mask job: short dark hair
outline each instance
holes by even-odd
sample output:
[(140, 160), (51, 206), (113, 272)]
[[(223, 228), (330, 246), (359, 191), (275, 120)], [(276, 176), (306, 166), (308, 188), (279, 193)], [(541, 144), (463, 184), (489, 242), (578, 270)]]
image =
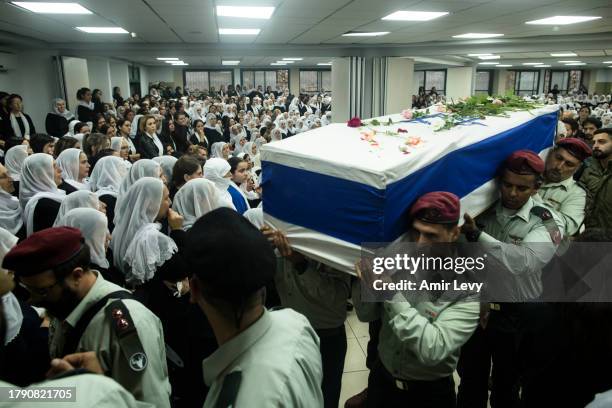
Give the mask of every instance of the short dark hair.
[(561, 120), (563, 123), (568, 124), (571, 128), (573, 132), (575, 132), (579, 130), (579, 125), (577, 121), (573, 119), (569, 118), (565, 118)]
[(600, 128), (595, 131), (593, 135), (603, 134), (607, 134), (608, 138), (610, 138), (612, 141), (612, 128)]
[(69, 148), (74, 148), (78, 142), (76, 138), (68, 136), (64, 136), (57, 141), (54, 148), (54, 156), (57, 158), (61, 152)]
[(74, 129), (75, 134), (80, 133), (82, 132), (80, 132), (83, 127), (89, 127), (89, 125), (85, 122), (78, 122), (80, 123), (75, 124)]
[(7, 106), (9, 106), (11, 104), (12, 100), (17, 98), (23, 101), (23, 98), (18, 94), (12, 94), (8, 96), (7, 101)]
[(589, 117), (583, 121), (583, 127), (588, 123), (592, 124), (593, 125), (598, 129), (601, 128), (602, 124), (602, 123), (598, 118), (591, 116)]
[(83, 147), (82, 145), (83, 150), (90, 159), (94, 155), (93, 150), (94, 147), (97, 147), (98, 149), (106, 144), (106, 142), (109, 142), (108, 136), (100, 133), (90, 133), (83, 141)]
[(30, 145), (34, 153), (42, 153), (44, 146), (50, 143), (55, 143), (55, 138), (46, 134), (42, 133), (34, 133), (30, 138)]
[(84, 87), (77, 90), (76, 97), (79, 100), (83, 99), (84, 95), (88, 92), (91, 92), (90, 88)]
[(234, 174), (238, 166), (241, 162), (247, 162), (243, 159), (238, 157), (231, 157), (227, 160), (230, 165), (230, 170), (231, 174)]
[(4, 151), (6, 152), (11, 148), (15, 146), (21, 145), (24, 143), (24, 139), (13, 137), (11, 137), (5, 141)]
[(89, 270), (89, 266), (91, 261), (90, 254), (90, 250), (87, 244), (83, 243), (81, 248), (79, 252), (69, 260), (66, 262), (53, 268), (52, 270), (55, 276), (58, 280), (62, 280), (69, 276), (70, 273), (76, 268), (80, 267), (85, 271)]
[(188, 175), (192, 174), (198, 170), (201, 166), (200, 162), (194, 156), (188, 155), (184, 155), (176, 161), (173, 167), (171, 183), (177, 188), (181, 187), (185, 182), (184, 175)]
[(579, 112), (584, 109), (587, 109), (590, 115), (591, 111), (591, 108), (589, 106), (585, 105), (586, 106), (582, 106), (579, 108)]

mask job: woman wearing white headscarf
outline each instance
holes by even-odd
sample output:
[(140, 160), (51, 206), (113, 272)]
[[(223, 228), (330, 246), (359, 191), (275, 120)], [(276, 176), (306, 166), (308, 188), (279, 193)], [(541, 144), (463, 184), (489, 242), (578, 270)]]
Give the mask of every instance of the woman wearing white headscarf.
[(123, 275), (114, 266), (110, 264), (107, 252), (111, 237), (107, 225), (107, 219), (102, 212), (91, 208), (74, 208), (67, 212), (59, 221), (58, 226), (66, 226), (78, 228), (90, 250), (91, 263), (90, 268), (94, 269), (100, 272), (105, 279), (119, 285), (124, 285), (125, 281)]
[(215, 113), (209, 113), (206, 118), (206, 121), (204, 130), (206, 137), (209, 142), (213, 144), (219, 142), (223, 140), (223, 136), (222, 132), (217, 125), (217, 119)]
[(221, 199), (219, 191), (212, 181), (202, 178), (188, 180), (175, 195), (172, 208), (184, 217), (183, 228), (185, 231), (189, 230), (198, 219), (207, 213), (221, 207), (227, 207), (225, 201)]
[(231, 183), (231, 167), (227, 160), (220, 158), (211, 158), (204, 164), (204, 178), (213, 182), (219, 191), (220, 197), (225, 204), (224, 206), (231, 208), (235, 210), (235, 207), (228, 189)]
[(111, 143), (110, 148), (116, 152), (123, 161), (123, 163), (127, 169), (131, 168), (132, 164), (129, 160), (130, 149), (129, 144), (126, 138), (119, 136), (111, 137)]
[(66, 109), (66, 102), (60, 98), (53, 99), (51, 104), (52, 110), (46, 115), (45, 126), (47, 134), (59, 138), (65, 135), (69, 130), (69, 122), (74, 119), (74, 115)]
[(224, 142), (217, 142), (212, 145), (211, 150), (211, 158), (219, 158), (227, 160), (229, 157), (229, 144), (228, 144)]
[(56, 162), (62, 173), (63, 180), (78, 190), (89, 190), (89, 185), (83, 180), (88, 176), (90, 167), (86, 154), (75, 148), (70, 148), (61, 152), (57, 158)]
[[(123, 198), (118, 203), (117, 214), (123, 214), (117, 221), (115, 231), (111, 240), (111, 248), (113, 252), (113, 264), (124, 274), (127, 283), (136, 286), (140, 285), (152, 279), (157, 273), (161, 276), (167, 273), (171, 274), (173, 270), (182, 267), (177, 245), (173, 239), (180, 240), (179, 232), (183, 234), (181, 218), (174, 211), (169, 209), (170, 203), (168, 189), (160, 179), (148, 177), (144, 177), (135, 182)], [(172, 230), (171, 238), (160, 232), (161, 225), (157, 222), (169, 216), (169, 224)]]
[(12, 147), (6, 152), (5, 157), (5, 164), (8, 174), (12, 178), (15, 189), (15, 195), (18, 196), (19, 194), (19, 185), (21, 177), (21, 172), (23, 164), (25, 160), (28, 156), (28, 145), (18, 145)]
[(101, 202), (96, 194), (87, 190), (80, 190), (66, 196), (62, 202), (54, 223), (54, 227), (58, 226), (65, 214), (71, 210), (77, 208), (89, 208), (97, 210), (104, 214), (106, 210), (105, 204)]
[(100, 201), (106, 205), (106, 214), (108, 221), (108, 227), (111, 233), (114, 229), (114, 216), (117, 199), (121, 183), (126, 178), (128, 171), (124, 165), (124, 161), (118, 157), (114, 156), (107, 156), (102, 158), (97, 162), (90, 178), (90, 187), (98, 197)]
[(162, 156), (153, 158), (153, 161), (159, 163), (166, 181), (172, 180), (173, 168), (178, 159), (173, 156), (166, 155)]
[[(16, 338), (20, 331), (23, 320), (23, 314), (18, 300), (12, 292), (8, 292), (0, 298), (2, 299), (3, 312), (5, 316), (5, 338), (0, 340), (6, 346)], [(0, 265), (3, 260), (5, 255), (17, 244), (18, 238), (8, 231), (6, 229), (0, 228)], [(0, 268), (0, 273), (7, 274), (6, 270)]]
[(277, 128), (272, 130), (271, 139), (272, 142), (282, 140), (283, 136), (281, 130)]
[(23, 210), (23, 215), (26, 226), (28, 236), (32, 233), (42, 229), (52, 227), (60, 207), (62, 201), (66, 196), (65, 192), (57, 187), (61, 184), (61, 170), (55, 164), (52, 156), (45, 153), (37, 153), (28, 157), (24, 162), (20, 186), (19, 200)]
[(12, 234), (25, 239), (25, 230), (23, 227), (22, 210), (18, 199), (12, 195), (14, 188), (13, 184), (9, 177), (7, 169), (0, 164), (0, 175), (3, 179), (0, 185), (0, 227), (5, 229)]
[(68, 125), (68, 132), (64, 135), (68, 136), (75, 137), (75, 128), (76, 124), (80, 123), (80, 121), (74, 119), (70, 121)]
[(163, 174), (160, 164), (150, 159), (140, 159), (131, 167), (127, 175), (123, 180), (120, 186), (118, 194), (120, 196), (124, 194), (137, 180), (143, 177), (148, 177), (161, 178)]

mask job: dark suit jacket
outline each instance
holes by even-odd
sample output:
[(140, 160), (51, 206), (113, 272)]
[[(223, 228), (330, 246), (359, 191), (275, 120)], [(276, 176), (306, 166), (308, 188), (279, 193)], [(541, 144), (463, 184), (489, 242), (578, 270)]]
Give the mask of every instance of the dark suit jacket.
[(152, 138), (145, 134), (139, 133), (135, 140), (135, 144), (137, 151), (140, 155), (141, 158), (146, 159), (151, 159), (159, 156), (159, 152), (157, 147)]

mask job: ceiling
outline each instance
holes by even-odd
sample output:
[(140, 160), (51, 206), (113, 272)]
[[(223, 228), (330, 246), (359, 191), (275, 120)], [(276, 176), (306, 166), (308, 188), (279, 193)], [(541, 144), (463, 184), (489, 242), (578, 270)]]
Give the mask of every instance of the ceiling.
[[(215, 15), (216, 5), (255, 5), (250, 0), (73, 0), (92, 11), (93, 15), (49, 15), (35, 14), (14, 6), (3, 0), (0, 4), (0, 31), (61, 48), (94, 51), (104, 48), (118, 57), (149, 65), (164, 65), (154, 59), (159, 56), (176, 56), (193, 65), (204, 66), (220, 65), (221, 58), (230, 59), (232, 49), (254, 49), (253, 56), (237, 51), (233, 57), (242, 60), (241, 66), (265, 66), (281, 57), (310, 57), (294, 66), (328, 62), (338, 48), (413, 47), (411, 53), (400, 52), (399, 56), (435, 55), (470, 64), (467, 51), (502, 53), (500, 63), (519, 64), (533, 60), (555, 64), (557, 60), (577, 59), (603, 68), (602, 62), (612, 60), (611, 42), (592, 43), (586, 37), (601, 34), (612, 35), (612, 2), (608, 0), (450, 0), (446, 1), (394, 0), (260, 0), (256, 5), (277, 7), (271, 19), (265, 20), (219, 17)], [(446, 11), (451, 14), (428, 22), (384, 21), (380, 19), (396, 10)], [(564, 26), (546, 26), (526, 25), (525, 21), (549, 17), (555, 15), (584, 15), (603, 16), (599, 20)], [(137, 35), (86, 34), (75, 30), (74, 26), (119, 26)], [(578, 58), (550, 58), (549, 51), (564, 45), (550, 40), (557, 38), (573, 42), (572, 47), (562, 50), (577, 52)], [(258, 36), (219, 36), (218, 28), (261, 28)], [(503, 37), (486, 40), (459, 40), (451, 36), (470, 32), (504, 33)], [(390, 31), (389, 35), (378, 37), (341, 37), (346, 31)], [(265, 53), (266, 47), (276, 47), (283, 52)], [(317, 57), (316, 48), (328, 50)], [(310, 46), (310, 54), (299, 54)], [(123, 55), (116, 50), (131, 50)], [(268, 58), (256, 55), (274, 55)]]

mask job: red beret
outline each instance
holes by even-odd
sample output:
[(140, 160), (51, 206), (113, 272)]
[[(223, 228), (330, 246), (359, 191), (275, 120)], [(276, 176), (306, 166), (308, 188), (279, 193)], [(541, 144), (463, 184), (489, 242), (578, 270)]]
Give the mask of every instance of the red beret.
[(416, 218), (427, 223), (440, 224), (453, 224), (458, 222), (460, 217), (460, 199), (454, 194), (449, 192), (437, 191), (424, 194), (415, 202), (410, 211), (410, 218)]
[(544, 161), (540, 158), (538, 154), (530, 150), (518, 150), (511, 154), (504, 162), (504, 168), (518, 174), (543, 174), (545, 167)]
[(577, 138), (562, 138), (557, 142), (557, 146), (563, 148), (581, 161), (584, 160), (592, 155), (592, 150), (590, 146), (585, 142), (581, 139)]
[(17, 276), (32, 276), (54, 268), (63, 264), (69, 261), (79, 253), (84, 243), (84, 240), (79, 229), (70, 227), (58, 227), (45, 229), (34, 233), (14, 247), (7, 253), (3, 260), (2, 267), (15, 272)]

